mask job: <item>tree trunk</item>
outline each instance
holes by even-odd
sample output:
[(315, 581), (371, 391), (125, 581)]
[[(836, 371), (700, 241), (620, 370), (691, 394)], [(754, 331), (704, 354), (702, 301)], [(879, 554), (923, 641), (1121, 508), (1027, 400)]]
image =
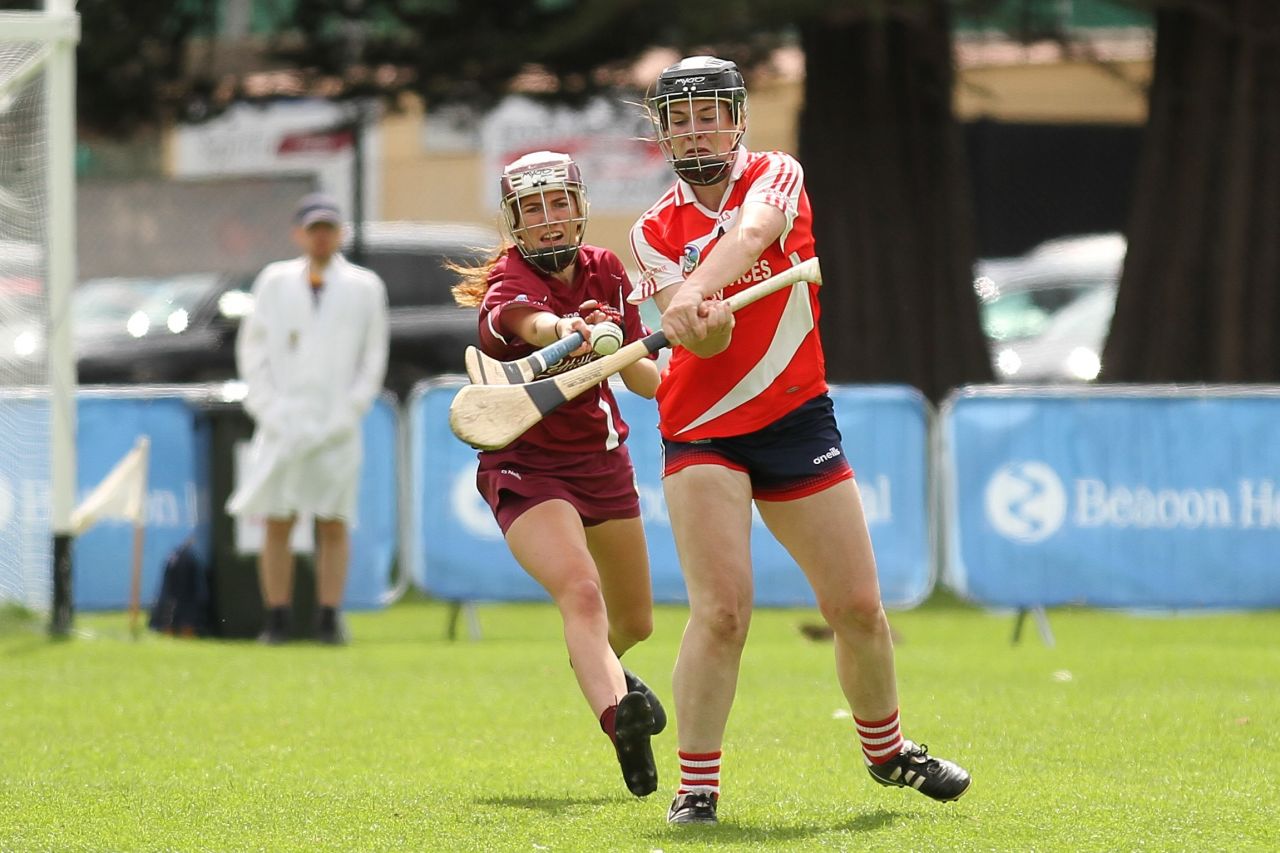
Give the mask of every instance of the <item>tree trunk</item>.
[(931, 0), (926, 5), (907, 4), (882, 19), (854, 16), (807, 23), (801, 33), (807, 63), (799, 146), (814, 213), (817, 247), (824, 269), (822, 330), (829, 378), (838, 382), (899, 382), (914, 385), (936, 402), (957, 384), (992, 381), (992, 371), (972, 285), (974, 230), (962, 136), (951, 109), (953, 78), (948, 14), (945, 0)]
[(1128, 251), (1113, 323), (1103, 360), (1103, 378), (1110, 382), (1280, 382), (1280, 32), (1280, 5), (1271, 0), (1220, 0), (1216, 3), (1162, 8), (1157, 11), (1155, 70), (1150, 98), (1150, 113), (1128, 234)]

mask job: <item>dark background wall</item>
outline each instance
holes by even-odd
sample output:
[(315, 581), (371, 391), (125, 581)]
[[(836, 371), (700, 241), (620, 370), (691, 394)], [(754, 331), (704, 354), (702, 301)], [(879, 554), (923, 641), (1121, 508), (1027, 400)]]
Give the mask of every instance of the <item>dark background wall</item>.
[(1124, 230), (1128, 216), (1142, 136), (1141, 126), (1021, 124), (981, 121), (965, 124), (965, 139), (970, 166), (976, 226), (977, 253), (981, 258), (1017, 255), (1045, 240), (1064, 235)]

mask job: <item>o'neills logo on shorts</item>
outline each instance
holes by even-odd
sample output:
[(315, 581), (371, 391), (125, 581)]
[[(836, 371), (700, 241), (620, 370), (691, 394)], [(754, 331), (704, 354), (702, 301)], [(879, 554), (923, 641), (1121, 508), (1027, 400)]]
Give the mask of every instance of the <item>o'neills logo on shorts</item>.
[(818, 465), (838, 457), (842, 455), (841, 450), (838, 448), (833, 446), (826, 452), (818, 456), (813, 459), (813, 464)]
[(691, 243), (685, 246), (682, 253), (682, 261), (681, 266), (682, 272), (686, 277), (693, 272), (698, 266), (700, 259), (700, 250), (696, 245)]

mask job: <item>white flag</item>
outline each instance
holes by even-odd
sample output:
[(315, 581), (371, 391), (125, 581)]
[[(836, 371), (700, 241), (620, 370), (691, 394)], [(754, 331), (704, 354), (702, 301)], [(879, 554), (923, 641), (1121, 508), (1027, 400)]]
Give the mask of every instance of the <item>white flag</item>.
[(100, 520), (107, 519), (130, 521), (137, 525), (143, 524), (148, 474), (149, 452), (149, 436), (140, 436), (133, 447), (82, 502), (74, 510), (71, 517), (72, 535), (78, 536), (85, 532)]

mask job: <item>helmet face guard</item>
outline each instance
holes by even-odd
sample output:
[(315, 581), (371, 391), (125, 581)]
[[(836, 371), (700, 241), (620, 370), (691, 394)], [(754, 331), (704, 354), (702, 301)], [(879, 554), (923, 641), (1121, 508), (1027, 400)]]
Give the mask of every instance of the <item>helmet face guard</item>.
[[(708, 56), (696, 56), (684, 59), (661, 72), (645, 105), (660, 148), (678, 176), (693, 185), (712, 185), (727, 177), (732, 167), (736, 150), (745, 131), (747, 95), (743, 78), (735, 63)], [(713, 129), (696, 129), (695, 115), (709, 102), (727, 105), (733, 126)], [(691, 119), (676, 128), (671, 121), (671, 109), (679, 104), (687, 107), (680, 112)], [(712, 143), (713, 152), (706, 152), (707, 143)]]
[(523, 257), (544, 274), (561, 272), (576, 260), (585, 234), (589, 203), (578, 166), (567, 154), (540, 150), (522, 157), (505, 167), (500, 181), (503, 215), (512, 240)]

